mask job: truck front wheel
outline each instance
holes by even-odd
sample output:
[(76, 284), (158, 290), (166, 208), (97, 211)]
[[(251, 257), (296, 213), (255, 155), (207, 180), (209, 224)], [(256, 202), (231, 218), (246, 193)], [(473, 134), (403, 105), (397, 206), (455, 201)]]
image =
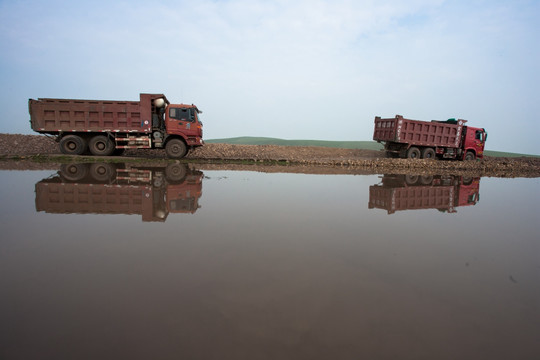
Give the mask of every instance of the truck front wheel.
[(110, 138), (104, 135), (99, 135), (92, 138), (89, 143), (89, 149), (92, 154), (98, 156), (108, 156), (112, 154), (115, 148), (113, 143)]
[(61, 138), (59, 145), (60, 145), (60, 149), (63, 154), (72, 155), (79, 155), (83, 154), (86, 150), (87, 146), (86, 141), (78, 135), (68, 135)]
[(467, 151), (466, 155), (465, 156), (464, 160), (469, 161), (475, 160), (476, 156), (475, 155), (472, 151)]
[(172, 183), (179, 183), (185, 179), (187, 173), (187, 169), (185, 164), (177, 163), (172, 163), (168, 165), (167, 166), (165, 170), (165, 174), (168, 181)]
[(407, 158), (416, 159), (420, 158), (421, 154), (420, 150), (416, 147), (410, 147), (407, 152)]
[(166, 143), (165, 150), (168, 157), (171, 158), (177, 159), (182, 158), (186, 155), (187, 151), (187, 149), (186, 145), (182, 140), (178, 139), (171, 139)]

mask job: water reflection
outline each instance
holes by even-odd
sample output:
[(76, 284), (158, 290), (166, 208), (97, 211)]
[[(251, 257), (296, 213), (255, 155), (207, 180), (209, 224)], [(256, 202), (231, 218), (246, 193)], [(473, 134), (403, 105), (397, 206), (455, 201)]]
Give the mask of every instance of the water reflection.
[[(164, 222), (170, 213), (194, 213), (200, 208), (199, 201), (202, 191), (203, 172), (192, 168), (185, 164), (176, 163), (165, 166), (138, 165), (123, 163), (78, 163), (62, 165), (55, 175), (39, 181), (35, 186), (36, 200), (36, 210), (48, 213), (67, 214), (141, 214), (143, 222)], [(448, 213), (455, 213), (457, 207), (475, 205), (479, 200), (479, 189), (480, 177), (467, 177), (455, 175), (419, 175), (385, 174), (379, 183), (369, 187), (369, 209), (384, 209), (390, 214), (405, 210), (434, 209)]]
[(392, 214), (397, 211), (408, 210), (431, 209), (436, 209), (442, 212), (453, 213), (457, 212), (456, 208), (462, 206), (468, 206), (475, 205), (479, 200), (479, 189), (480, 177), (468, 177), (449, 175), (428, 176), (410, 175), (399, 175), (389, 174), (383, 176), (380, 184), (370, 186), (369, 193), (369, 209), (375, 208), (387, 210), (388, 214)]
[[(456, 207), (456, 203), (476, 203), (479, 180), (448, 177), (358, 176), (272, 173), (215, 169), (212, 164), (203, 164), (205, 200), (194, 215), (170, 215), (167, 222), (142, 222), (143, 191), (164, 188), (172, 199), (171, 184), (188, 185), (189, 168), (146, 168), (132, 164), (108, 166), (65, 166), (59, 171), (0, 171), (0, 227), (0, 288), (5, 289), (0, 300), (2, 359), (64, 358), (75, 359), (115, 358), (120, 359), (176, 358), (277, 359), (540, 359), (538, 346), (540, 289), (538, 201), (539, 179), (482, 179), (482, 203), (466, 209)], [(46, 186), (60, 188), (49, 203), (64, 201), (65, 192), (85, 198), (70, 187), (85, 188), (89, 191), (139, 188), (139, 205), (134, 216), (46, 215), (42, 190)], [(404, 211), (389, 217), (386, 210), (368, 210), (370, 185), (377, 184), (382, 193), (393, 190), (453, 187), (456, 213), (451, 216), (438, 214), (437, 207), (448, 211), (448, 205), (438, 205), (424, 211)], [(184, 207), (188, 213), (198, 208), (202, 174), (194, 178), (192, 205)], [(55, 212), (81, 212), (80, 203), (67, 208)], [(163, 192), (154, 198), (169, 212)], [(118, 201), (114, 196), (100, 201)], [(127, 196), (123, 201), (136, 202)]]
[(35, 184), (36, 202), (36, 210), (51, 213), (69, 214), (73, 213), (80, 214), (140, 214), (143, 221), (165, 221), (169, 213), (195, 213), (199, 207), (198, 201), (202, 193), (203, 172), (191, 169), (187, 165), (176, 163), (158, 167), (154, 166), (140, 166), (129, 164), (95, 163), (87, 163), (62, 165), (58, 173)]

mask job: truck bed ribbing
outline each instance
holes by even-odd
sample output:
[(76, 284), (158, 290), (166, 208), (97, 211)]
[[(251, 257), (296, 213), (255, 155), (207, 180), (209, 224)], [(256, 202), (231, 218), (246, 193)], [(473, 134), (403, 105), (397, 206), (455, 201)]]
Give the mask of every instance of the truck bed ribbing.
[(459, 147), (461, 139), (461, 129), (467, 120), (457, 120), (454, 124), (452, 121), (448, 122), (433, 121), (429, 122), (416, 120), (404, 119), (403, 116), (398, 115), (391, 119), (383, 119), (378, 116), (375, 120), (375, 130), (374, 139), (381, 141), (391, 141), (401, 143), (413, 143), (417, 145), (428, 146), (444, 146)]

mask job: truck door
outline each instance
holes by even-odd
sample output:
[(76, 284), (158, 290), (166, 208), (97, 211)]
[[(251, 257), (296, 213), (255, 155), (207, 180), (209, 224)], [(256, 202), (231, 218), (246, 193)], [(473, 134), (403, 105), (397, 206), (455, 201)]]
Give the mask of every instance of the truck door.
[(482, 129), (476, 129), (474, 139), (477, 156), (477, 157), (482, 158), (483, 156), (484, 149), (486, 137), (486, 132)]
[(470, 151), (474, 152), (477, 158), (483, 158), (484, 147), (486, 138), (486, 133), (484, 129), (469, 127), (467, 127), (465, 140), (463, 148), (465, 152)]
[(168, 113), (167, 130), (169, 134), (182, 134), (187, 135), (197, 130), (196, 123), (195, 110), (191, 108), (184, 108), (169, 106)]

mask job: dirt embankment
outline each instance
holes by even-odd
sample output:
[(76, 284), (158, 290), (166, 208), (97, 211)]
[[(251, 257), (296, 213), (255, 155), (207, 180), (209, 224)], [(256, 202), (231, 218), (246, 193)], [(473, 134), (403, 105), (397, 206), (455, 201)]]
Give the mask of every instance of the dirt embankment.
[[(196, 149), (187, 155), (187, 159), (222, 160), (241, 160), (264, 161), (268, 160), (296, 162), (306, 162), (315, 161), (320, 162), (343, 161), (354, 159), (372, 159), (385, 156), (381, 152), (369, 150), (345, 149), (318, 147), (298, 147), (270, 145), (241, 145), (219, 144), (208, 144)], [(45, 136), (37, 135), (0, 134), (0, 156), (27, 156), (39, 154), (44, 155), (60, 154), (58, 144), (51, 138)], [(163, 150), (143, 150), (129, 150), (125, 152), (125, 157), (166, 158)]]
[[(268, 164), (277, 161), (288, 166), (279, 166), (280, 170), (300, 172), (325, 173), (388, 173), (441, 174), (446, 173), (482, 176), (515, 177), (540, 177), (540, 159), (531, 157), (513, 158), (490, 158), (474, 161), (448, 161), (397, 159), (387, 159), (382, 151), (317, 147), (282, 146), (272, 145), (248, 145), (208, 144), (189, 153), (186, 159), (202, 162), (200, 168), (214, 168), (219, 167), (251, 169), (256, 165), (258, 171), (274, 171)], [(36, 135), (0, 134), (0, 159), (27, 157), (38, 155), (60, 155), (58, 144), (46, 136)], [(131, 158), (166, 159), (163, 150), (132, 150), (125, 153), (124, 158)], [(250, 163), (245, 165), (230, 164), (231, 161), (246, 160)], [(229, 164), (219, 165), (221, 161)]]

